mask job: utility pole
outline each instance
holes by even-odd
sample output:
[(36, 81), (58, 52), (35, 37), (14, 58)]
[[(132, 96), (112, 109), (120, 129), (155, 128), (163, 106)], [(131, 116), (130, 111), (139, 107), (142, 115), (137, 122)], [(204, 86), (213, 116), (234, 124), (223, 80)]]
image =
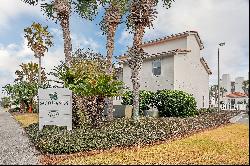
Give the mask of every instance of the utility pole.
[[(219, 48), (218, 46), (218, 111), (220, 111), (220, 65), (219, 67), (220, 63), (219, 55), (220, 51), (219, 53)], [(225, 45), (225, 41), (224, 43), (219, 43), (219, 46), (223, 46)]]

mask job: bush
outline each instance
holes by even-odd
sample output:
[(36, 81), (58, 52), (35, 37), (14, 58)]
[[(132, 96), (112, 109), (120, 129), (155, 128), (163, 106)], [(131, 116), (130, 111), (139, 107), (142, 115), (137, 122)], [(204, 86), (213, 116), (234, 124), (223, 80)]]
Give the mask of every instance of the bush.
[[(139, 104), (140, 114), (142, 115), (144, 110), (149, 110), (151, 105), (152, 107), (154, 104), (154, 93), (150, 91), (142, 90), (141, 90), (139, 94)], [(133, 98), (132, 91), (127, 91), (123, 94), (122, 99), (122, 104), (125, 105), (132, 105), (133, 103)]]
[(159, 112), (159, 115), (163, 117), (179, 117), (192, 116), (197, 114), (196, 106), (196, 102), (194, 97), (185, 92), (176, 90), (160, 90), (155, 93), (155, 101), (154, 103), (157, 108)]
[(111, 121), (101, 123), (100, 128), (92, 128), (89, 126), (84, 126), (81, 128), (74, 129), (68, 132), (65, 127), (47, 126), (40, 131), (38, 129), (38, 124), (33, 124), (26, 128), (25, 127), (27, 133), (36, 147), (44, 153), (57, 154), (91, 151), (92, 150), (100, 150), (109, 149), (113, 147), (130, 147), (138, 144), (142, 145), (149, 144), (159, 141), (170, 139), (189, 134), (212, 127), (217, 127), (223, 124), (229, 123), (229, 119), (239, 113), (239, 111), (220, 111), (222, 112), (205, 113), (199, 116), (184, 118), (144, 118), (139, 121), (134, 121), (131, 119), (118, 119)]
[[(185, 92), (176, 90), (159, 90), (155, 93), (150, 91), (143, 90), (141, 91), (140, 92), (140, 114), (142, 115), (144, 110), (148, 110), (149, 108), (153, 106), (157, 107), (158, 110), (161, 117), (179, 117), (192, 116), (197, 114), (198, 113), (196, 109), (196, 102), (194, 97)], [(124, 105), (132, 105), (133, 100), (131, 91), (126, 91), (128, 92), (125, 92), (122, 98), (123, 102), (121, 103)]]
[(197, 114), (212, 113), (218, 111), (216, 108), (201, 108), (197, 111)]
[(51, 74), (58, 78), (60, 80), (64, 82), (64, 86), (68, 88), (73, 91), (74, 96), (73, 103), (73, 125), (80, 125), (86, 121), (86, 123), (91, 123), (94, 127), (98, 126), (100, 121), (102, 121), (102, 115), (104, 111), (105, 105), (105, 99), (108, 98), (120, 95), (120, 92), (123, 88), (123, 82), (119, 81), (116, 77), (115, 73), (106, 74), (109, 68), (109, 64), (105, 57), (100, 54), (89, 51), (84, 51), (83, 49), (79, 49), (73, 54), (71, 62), (71, 66), (69, 68), (63, 61), (61, 65), (57, 66)]
[(3, 108), (9, 108), (11, 105), (11, 101), (10, 97), (2, 97), (0, 103)]

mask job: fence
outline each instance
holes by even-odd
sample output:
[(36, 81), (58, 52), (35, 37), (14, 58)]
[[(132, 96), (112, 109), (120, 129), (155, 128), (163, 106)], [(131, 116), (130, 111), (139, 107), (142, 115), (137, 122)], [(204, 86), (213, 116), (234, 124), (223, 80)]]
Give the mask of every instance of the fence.
[(120, 96), (117, 96), (113, 97), (113, 104), (116, 105), (121, 105), (122, 99), (122, 97)]
[(221, 104), (220, 107), (222, 110), (247, 110), (247, 104), (232, 104), (228, 103), (226, 104)]

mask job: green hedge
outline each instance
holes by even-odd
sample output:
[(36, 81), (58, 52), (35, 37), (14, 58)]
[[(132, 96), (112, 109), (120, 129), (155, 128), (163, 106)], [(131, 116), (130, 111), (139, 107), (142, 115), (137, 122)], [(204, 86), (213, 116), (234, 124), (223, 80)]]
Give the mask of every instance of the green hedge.
[[(149, 106), (154, 106), (158, 109), (160, 117), (172, 117), (170, 116), (179, 117), (192, 116), (197, 114), (198, 113), (196, 109), (196, 103), (195, 98), (191, 95), (185, 92), (176, 90), (158, 90), (158, 91), (154, 93), (154, 92), (142, 90), (141, 92), (140, 90), (140, 113), (142, 114), (143, 110), (147, 110), (151, 107)], [(127, 105), (132, 105), (132, 92), (130, 91), (126, 91), (128, 92), (125, 92), (122, 98), (123, 100), (122, 104)]]
[(83, 152), (85, 151), (110, 149), (112, 147), (127, 147), (139, 144), (141, 145), (150, 144), (158, 141), (170, 139), (192, 133), (212, 127), (216, 127), (228, 123), (230, 118), (236, 115), (240, 111), (220, 111), (222, 112), (204, 113), (195, 117), (181, 118), (148, 118), (140, 119), (140, 121), (136, 121), (123, 119), (118, 119), (108, 122), (103, 122), (99, 128), (82, 127), (68, 131), (63, 127), (48, 126), (39, 132), (38, 128), (38, 124), (33, 124), (26, 128), (25, 129), (32, 141), (39, 150), (44, 153), (57, 154), (61, 154), (77, 152)]
[(161, 117), (178, 117), (193, 116), (197, 114), (196, 104), (197, 104), (194, 97), (191, 95), (185, 92), (177, 90), (160, 90), (156, 92), (154, 98), (155, 98), (155, 102), (154, 103), (158, 110)]
[[(154, 103), (154, 92), (143, 90), (142, 89), (139, 93), (139, 104), (140, 114), (142, 115), (144, 110), (149, 110), (151, 105), (152, 107)], [(122, 103), (120, 104), (127, 105), (131, 105), (133, 104), (132, 91), (127, 91), (123, 94), (122, 99)]]

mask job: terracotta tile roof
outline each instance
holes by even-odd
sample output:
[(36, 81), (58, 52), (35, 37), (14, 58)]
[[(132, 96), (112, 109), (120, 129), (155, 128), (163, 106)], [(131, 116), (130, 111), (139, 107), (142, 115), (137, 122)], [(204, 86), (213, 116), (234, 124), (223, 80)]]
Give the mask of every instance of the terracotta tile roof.
[(191, 35), (195, 35), (197, 41), (200, 47), (200, 49), (201, 51), (204, 47), (203, 42), (202, 42), (200, 37), (197, 31), (188, 31), (180, 33), (170, 35), (162, 38), (160, 38), (153, 40), (147, 41), (142, 44), (142, 47), (148, 46), (153, 44), (157, 44), (163, 42), (171, 40), (185, 37)]
[[(165, 52), (158, 53), (149, 55), (146, 59), (150, 59), (151, 58), (160, 56), (165, 55), (175, 55), (179, 53), (180, 54), (191, 52), (191, 50), (179, 49), (176, 49), (172, 50)], [(126, 61), (128, 58), (126, 54), (122, 55), (124, 56), (119, 56), (118, 59), (119, 59), (121, 63), (126, 62)]]
[(233, 92), (233, 93), (226, 95), (226, 97), (233, 98), (239, 98), (244, 97), (248, 97), (248, 95), (244, 93), (240, 92)]
[(200, 59), (200, 60), (205, 69), (210, 76), (212, 73), (207, 63), (203, 57), (201, 58)]
[[(148, 59), (161, 56), (175, 55), (180, 54), (191, 52), (191, 50), (179, 49), (174, 49), (176, 50), (172, 50), (165, 52), (158, 53), (149, 55), (146, 59)], [(212, 73), (207, 63), (203, 57), (201, 58), (200, 59), (200, 60), (205, 69), (210, 76)], [(123, 55), (116, 58), (120, 59), (119, 60), (119, 63), (123, 63), (126, 62), (128, 58), (126, 54)]]

